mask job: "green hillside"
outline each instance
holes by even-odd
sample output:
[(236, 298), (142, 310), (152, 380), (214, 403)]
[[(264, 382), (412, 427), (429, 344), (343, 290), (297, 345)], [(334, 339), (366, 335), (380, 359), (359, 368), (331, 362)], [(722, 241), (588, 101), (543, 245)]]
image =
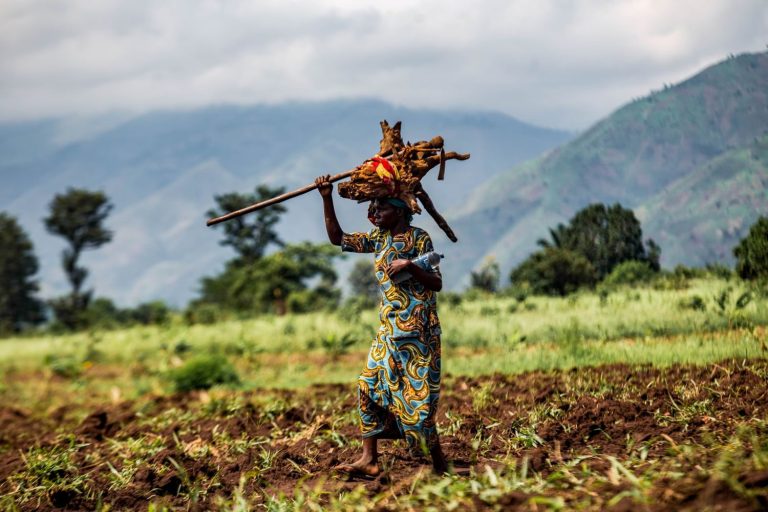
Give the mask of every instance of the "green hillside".
[[(116, 206), (107, 223), (116, 234), (112, 243), (83, 257), (95, 292), (127, 305), (159, 298), (180, 306), (195, 295), (200, 277), (217, 272), (232, 254), (220, 245), (221, 232), (205, 227), (205, 212), (214, 205), (212, 196), (237, 190), (246, 193), (262, 183), (291, 190), (310, 183), (319, 173), (337, 173), (358, 164), (377, 150), (380, 133), (379, 120), (403, 121), (403, 133), (409, 140), (423, 140), (440, 133), (454, 150), (472, 152), (471, 160), (447, 167), (449, 178), (442, 182), (432, 181), (426, 186), (439, 209), (446, 212), (451, 204), (464, 202), (473, 188), (515, 163), (522, 162), (569, 139), (573, 134), (529, 125), (503, 114), (490, 112), (414, 110), (373, 100), (339, 100), (322, 102), (269, 105), (221, 105), (185, 111), (157, 111), (135, 117), (107, 116), (103, 119), (64, 119), (0, 124), (0, 209), (16, 217), (33, 241), (41, 264), (40, 279), (43, 297), (53, 297), (67, 289), (60, 263), (61, 241), (47, 233), (41, 221), (53, 196), (71, 186), (103, 190)], [(309, 194), (286, 203), (288, 210), (277, 228), (286, 242), (327, 240), (318, 194)], [(345, 230), (369, 229), (363, 206), (353, 201), (336, 201), (339, 214)], [(417, 221), (432, 233), (439, 230), (427, 215)], [(460, 250), (463, 246), (445, 243), (445, 252)]]
[(731, 250), (748, 232), (757, 212), (767, 212), (768, 198), (768, 136), (764, 136), (748, 147), (730, 150), (716, 157), (671, 185), (636, 209), (644, 227), (664, 249), (667, 259), (674, 261), (685, 261), (691, 264), (699, 265), (717, 261), (729, 261), (732, 256)]
[(492, 253), (506, 270), (535, 249), (535, 240), (545, 235), (547, 227), (568, 219), (574, 212), (593, 202), (620, 203), (641, 213), (645, 235), (655, 238), (662, 246), (662, 265), (730, 262), (732, 246), (759, 214), (768, 211), (764, 185), (768, 177), (764, 154), (765, 137), (768, 133), (768, 52), (731, 57), (681, 83), (632, 101), (569, 143), (537, 159), (515, 167), (477, 190), (452, 220), (471, 249), (458, 261), (446, 262), (447, 271), (463, 273)]

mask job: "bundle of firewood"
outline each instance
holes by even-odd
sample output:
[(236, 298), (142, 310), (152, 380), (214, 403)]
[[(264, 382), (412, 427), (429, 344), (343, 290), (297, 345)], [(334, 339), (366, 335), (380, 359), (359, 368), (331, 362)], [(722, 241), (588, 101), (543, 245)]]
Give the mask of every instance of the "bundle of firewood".
[(452, 241), (456, 241), (455, 235), (444, 219), (437, 211), (421, 183), (422, 178), (434, 167), (440, 166), (438, 180), (444, 180), (446, 160), (467, 160), (471, 155), (452, 152), (445, 153), (443, 137), (438, 136), (428, 141), (420, 141), (413, 144), (403, 142), (401, 134), (401, 122), (391, 126), (385, 121), (381, 121), (382, 137), (378, 154), (351, 171), (350, 180), (338, 184), (339, 196), (363, 202), (384, 197), (395, 197), (404, 201), (414, 213), (421, 213), (419, 201)]
[[(432, 201), (422, 185), (421, 180), (430, 170), (439, 165), (438, 180), (443, 180), (445, 173), (445, 161), (453, 159), (466, 161), (471, 155), (452, 152), (445, 153), (444, 140), (438, 136), (429, 141), (421, 141), (413, 144), (403, 142), (401, 135), (401, 121), (390, 127), (386, 120), (380, 123), (382, 131), (379, 152), (356, 168), (330, 177), (329, 181), (334, 182), (347, 178), (351, 179), (338, 185), (339, 196), (361, 202), (386, 197), (395, 197), (404, 201), (414, 213), (421, 213), (420, 203), (452, 241), (456, 242), (457, 238), (443, 217), (437, 211)], [(292, 198), (313, 190), (317, 187), (313, 184), (207, 221), (207, 225), (210, 226)]]

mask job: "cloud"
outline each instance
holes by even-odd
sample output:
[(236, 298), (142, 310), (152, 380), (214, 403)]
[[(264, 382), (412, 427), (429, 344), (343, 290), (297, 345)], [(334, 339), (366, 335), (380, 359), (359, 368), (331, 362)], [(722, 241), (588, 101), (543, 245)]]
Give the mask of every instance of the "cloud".
[(0, 8), (0, 119), (191, 107), (217, 103), (266, 103), (346, 97), (376, 97), (408, 106), (498, 110), (538, 124), (576, 129), (583, 127), (627, 101), (665, 83), (676, 82), (732, 53), (764, 50), (768, 32), (768, 9), (764, 0), (665, 1), (661, 0), (481, 0), (472, 3), (438, 0), (372, 2), (362, 1), (329, 1), (171, 0), (163, 2), (114, 0), (53, 2), (30, 0), (5, 0)]

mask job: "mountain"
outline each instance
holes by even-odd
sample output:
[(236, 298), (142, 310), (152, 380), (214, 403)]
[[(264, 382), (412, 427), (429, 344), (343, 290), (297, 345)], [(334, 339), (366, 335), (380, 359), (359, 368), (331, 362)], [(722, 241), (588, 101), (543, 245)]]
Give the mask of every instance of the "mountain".
[(536, 239), (547, 237), (547, 228), (568, 220), (578, 210), (594, 202), (615, 203), (634, 209), (642, 224), (644, 234), (662, 245), (662, 265), (668, 268), (677, 264), (698, 265), (712, 262), (733, 263), (731, 249), (744, 236), (757, 217), (768, 212), (768, 52), (732, 56), (685, 81), (630, 102), (571, 141), (536, 159), (514, 166), (473, 191), (462, 208), (449, 219), (458, 231), (469, 234), (463, 238), (468, 247), (457, 259), (445, 261), (445, 272), (464, 275), (491, 255), (498, 260), (506, 277), (511, 267), (536, 250)]
[[(205, 212), (214, 205), (213, 195), (232, 191), (251, 192), (259, 183), (294, 189), (311, 182), (316, 175), (351, 169), (376, 152), (380, 135), (379, 120), (402, 120), (404, 139), (415, 141), (443, 135), (448, 149), (473, 154), (467, 162), (448, 162), (446, 181), (427, 178), (425, 186), (444, 215), (464, 204), (471, 190), (513, 165), (554, 147), (572, 137), (569, 133), (532, 126), (500, 113), (415, 110), (369, 100), (249, 106), (217, 106), (195, 110), (154, 112), (136, 117), (111, 115), (94, 118), (73, 118), (0, 124), (0, 209), (16, 216), (32, 238), (42, 267), (40, 277), (44, 296), (51, 297), (68, 289), (59, 262), (64, 242), (46, 233), (41, 222), (54, 195), (72, 187), (104, 190), (116, 207), (106, 223), (115, 233), (112, 243), (83, 254), (83, 264), (92, 272), (86, 283), (100, 296), (109, 296), (124, 306), (159, 298), (181, 306), (194, 295), (200, 277), (218, 272), (232, 253), (219, 245), (220, 231), (205, 226)], [(286, 203), (289, 210), (277, 228), (285, 241), (326, 240), (319, 196), (309, 194)], [(368, 229), (364, 206), (337, 198), (340, 219), (346, 230)], [(416, 222), (433, 233), (440, 230), (428, 216), (420, 216)], [(445, 241), (445, 249), (458, 253), (466, 246)]]

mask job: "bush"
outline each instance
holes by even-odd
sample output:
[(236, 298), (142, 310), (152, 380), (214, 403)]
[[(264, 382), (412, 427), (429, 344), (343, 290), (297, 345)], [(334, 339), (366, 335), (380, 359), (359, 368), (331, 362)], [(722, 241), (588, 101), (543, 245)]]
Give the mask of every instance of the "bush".
[(513, 286), (522, 287), (529, 287), (532, 292), (542, 294), (563, 296), (573, 292), (582, 287), (592, 287), (598, 278), (595, 269), (585, 257), (578, 253), (568, 250), (549, 247), (532, 255), (512, 271), (510, 278)]
[(702, 278), (706, 276), (706, 271), (702, 269), (687, 267), (678, 263), (672, 271), (665, 271), (661, 272), (655, 281), (653, 287), (658, 290), (682, 290), (688, 288), (690, 280), (696, 278)]
[[(487, 291), (480, 288), (476, 288), (470, 287), (462, 295), (462, 301), (470, 302), (481, 301), (485, 301), (494, 296), (492, 293)], [(442, 293), (439, 295), (442, 296)]]
[(470, 277), (470, 287), (479, 289), (490, 293), (494, 293), (498, 290), (500, 277), (500, 267), (492, 256), (484, 261), (482, 266), (476, 271), (472, 271)]
[(379, 289), (379, 285), (375, 275), (375, 270), (373, 262), (367, 259), (361, 260), (356, 261), (348, 277), (348, 282), (350, 286), (350, 292), (352, 297), (361, 297), (373, 304), (376, 304), (380, 298), (381, 293)]
[(739, 276), (746, 280), (768, 280), (768, 217), (761, 216), (757, 221), (750, 229), (749, 233), (739, 244), (733, 251), (736, 258), (736, 271)]
[(634, 260), (630, 260), (618, 264), (605, 279), (604, 283), (610, 286), (626, 284), (634, 284), (651, 281), (656, 275), (648, 262)]
[(131, 320), (144, 325), (152, 325), (163, 324), (168, 321), (170, 314), (170, 308), (161, 300), (160, 300), (139, 304), (135, 309), (128, 310), (127, 313)]
[(125, 323), (125, 319), (120, 309), (115, 305), (111, 299), (100, 297), (90, 302), (85, 313), (88, 325), (101, 328), (113, 328)]
[(681, 264), (677, 264), (674, 268), (672, 273), (675, 277), (686, 280), (705, 277), (705, 273), (706, 273), (703, 269), (691, 267), (687, 267)]
[(286, 300), (286, 304), (287, 312), (294, 313), (304, 313), (313, 311), (328, 310), (334, 310), (338, 307), (341, 294), (337, 288), (331, 287), (316, 287), (318, 288), (300, 290), (290, 293)]
[(345, 333), (342, 335), (332, 333), (319, 337), (318, 341), (310, 341), (310, 346), (320, 346), (330, 355), (333, 360), (337, 359), (342, 355), (348, 352), (349, 349), (357, 343), (357, 337), (352, 333)]
[(678, 304), (679, 309), (689, 309), (697, 311), (704, 311), (706, 308), (705, 302), (702, 297), (697, 295), (693, 295), (693, 296), (686, 298), (681, 299)]
[(197, 356), (187, 361), (184, 365), (169, 372), (168, 376), (177, 392), (183, 392), (206, 389), (218, 384), (231, 385), (238, 384), (240, 381), (235, 369), (226, 357), (218, 354)]
[(725, 265), (717, 263), (710, 263), (705, 266), (705, 269), (708, 274), (719, 279), (728, 280), (733, 277), (733, 272), (730, 268)]
[(65, 378), (75, 378), (80, 376), (82, 372), (82, 366), (78, 359), (73, 356), (55, 355), (47, 355), (44, 359), (44, 364), (57, 376)]
[(226, 316), (224, 311), (217, 305), (208, 303), (196, 303), (190, 305), (184, 314), (186, 322), (189, 324), (203, 324), (207, 325), (216, 323), (225, 319)]
[(643, 244), (641, 227), (632, 210), (626, 209), (617, 203), (612, 206), (596, 203), (583, 208), (572, 217), (567, 225), (560, 224), (554, 229), (550, 228), (551, 240), (541, 239), (537, 242), (544, 248), (564, 249), (580, 254), (590, 262), (599, 279), (604, 279), (619, 263), (630, 260), (646, 261), (653, 270), (659, 270), (659, 260), (662, 249), (650, 238)]
[(137, 324), (148, 325), (157, 325), (166, 323), (169, 319), (171, 310), (164, 302), (159, 300), (143, 303), (134, 308), (119, 309), (109, 298), (101, 297), (91, 301), (84, 314), (84, 318), (88, 326), (103, 328), (113, 328), (121, 326)]
[(440, 292), (438, 296), (438, 301), (442, 304), (449, 306), (458, 306), (462, 303), (463, 299), (462, 295), (455, 292), (446, 291), (444, 292)]

